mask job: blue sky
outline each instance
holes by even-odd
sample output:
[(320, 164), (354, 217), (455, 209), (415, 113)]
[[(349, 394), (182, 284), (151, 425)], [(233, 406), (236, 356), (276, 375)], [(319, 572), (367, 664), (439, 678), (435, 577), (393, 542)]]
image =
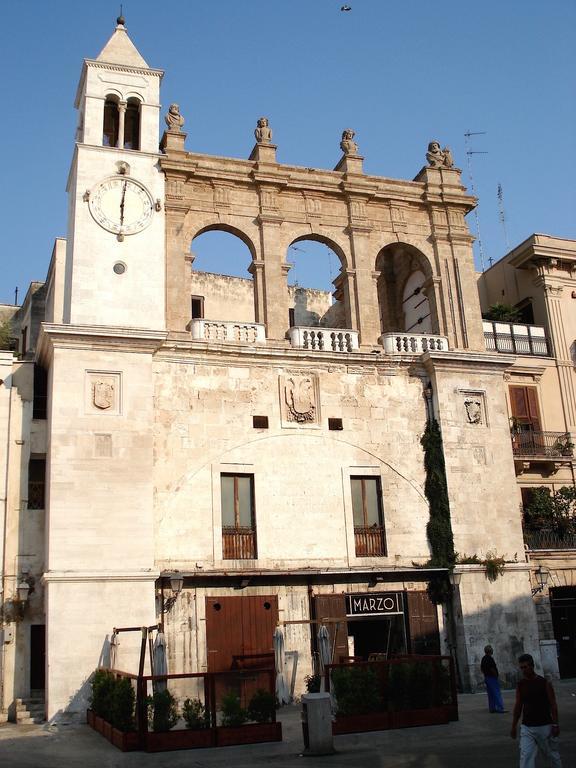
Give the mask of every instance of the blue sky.
[[(351, 12), (340, 12), (341, 0), (165, 0), (128, 0), (123, 4), (129, 34), (150, 66), (165, 69), (162, 105), (177, 101), (186, 119), (189, 151), (247, 158), (253, 145), (253, 128), (260, 114), (270, 117), (279, 162), (332, 169), (340, 157), (339, 142), (342, 129), (354, 128), (367, 173), (412, 179), (424, 163), (427, 142), (434, 138), (450, 148), (467, 184), (465, 131), (487, 131), (473, 139), (472, 150), (488, 152), (472, 156), (485, 260), (500, 258), (507, 250), (498, 214), (497, 185), (502, 184), (510, 247), (537, 231), (576, 239), (574, 178), (576, 109), (574, 96), (576, 5), (572, 0), (485, 0), (481, 3), (413, 0), (349, 0)], [(113, 30), (119, 7), (115, 2), (80, 3), (69, 0), (2, 4), (0, 43), (4, 116), (1, 127), (4, 151), (0, 206), (2, 225), (0, 301), (12, 302), (16, 285), (22, 297), (30, 280), (44, 279), (54, 238), (66, 234), (66, 179), (72, 154), (76, 117), (73, 102), (83, 57), (96, 57)], [(293, 262), (312, 258), (324, 275), (307, 282), (322, 287), (331, 265), (310, 251), (293, 252)], [(195, 243), (199, 267), (220, 248), (216, 235), (211, 244)], [(297, 269), (290, 276), (301, 280)]]

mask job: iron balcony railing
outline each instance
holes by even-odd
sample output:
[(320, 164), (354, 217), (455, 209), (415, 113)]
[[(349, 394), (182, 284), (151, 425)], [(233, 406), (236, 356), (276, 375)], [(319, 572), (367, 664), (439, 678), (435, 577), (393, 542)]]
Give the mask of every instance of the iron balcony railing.
[(255, 559), (257, 556), (256, 543), (256, 531), (248, 527), (222, 527), (223, 559)]
[(380, 526), (375, 525), (367, 527), (354, 526), (355, 542), (355, 552), (357, 557), (382, 556), (386, 556), (386, 545), (384, 528)]
[(491, 321), (483, 321), (484, 336), (487, 351), (493, 351), (510, 354), (540, 356), (551, 356), (550, 347), (543, 327), (523, 324), (514, 324)]
[(28, 481), (28, 495), (27, 508), (30, 510), (41, 510), (45, 508), (45, 481)]
[(555, 531), (545, 530), (537, 531), (524, 531), (524, 540), (529, 550), (545, 550), (552, 549), (556, 550), (576, 549), (576, 533), (569, 532), (561, 534)]
[(571, 439), (570, 433), (564, 432), (536, 431), (529, 429), (512, 430), (512, 446), (514, 456), (552, 458), (572, 458), (574, 455), (574, 445)]

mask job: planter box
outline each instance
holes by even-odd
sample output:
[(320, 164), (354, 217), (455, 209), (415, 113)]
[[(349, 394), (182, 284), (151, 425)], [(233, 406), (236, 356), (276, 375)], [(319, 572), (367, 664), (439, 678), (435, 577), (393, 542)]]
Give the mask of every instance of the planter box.
[(193, 730), (187, 729), (174, 730), (163, 732), (148, 732), (145, 736), (145, 747), (146, 752), (168, 751), (182, 749), (205, 748), (213, 747), (215, 744), (215, 730), (211, 728)]
[(140, 739), (138, 732), (124, 732), (115, 728), (110, 724), (91, 710), (87, 710), (87, 724), (107, 739), (111, 743), (122, 751), (134, 751), (140, 749)]
[(365, 714), (337, 716), (332, 725), (332, 731), (334, 735), (359, 732), (385, 730), (391, 728), (390, 719), (390, 713), (386, 712), (374, 712)]
[(279, 721), (274, 723), (257, 723), (234, 727), (228, 727), (220, 726), (216, 728), (216, 746), (220, 747), (265, 742), (282, 741), (282, 725)]
[(391, 728), (417, 727), (422, 726), (446, 724), (450, 721), (450, 715), (447, 707), (434, 707), (432, 708), (390, 712), (391, 724)]
[(337, 716), (332, 725), (332, 731), (334, 735), (350, 733), (433, 725), (446, 724), (452, 720), (458, 720), (457, 709), (447, 706), (426, 709), (369, 713), (361, 715), (353, 715)]

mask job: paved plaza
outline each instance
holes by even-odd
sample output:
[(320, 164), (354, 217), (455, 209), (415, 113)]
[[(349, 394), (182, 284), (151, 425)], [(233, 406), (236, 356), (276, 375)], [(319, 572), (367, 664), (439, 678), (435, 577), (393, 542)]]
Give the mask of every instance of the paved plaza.
[[(459, 696), (460, 721), (447, 725), (335, 737), (336, 754), (324, 757), (303, 757), (299, 707), (286, 707), (280, 712), (285, 736), (282, 743), (204, 750), (179, 751), (155, 754), (137, 753), (122, 754), (86, 726), (15, 726), (10, 724), (0, 727), (0, 767), (5, 768), (153, 768), (255, 768), (259, 766), (314, 768), (512, 768), (517, 765), (517, 743), (510, 740), (509, 733), (514, 693), (510, 691), (504, 693), (505, 706), (509, 711), (503, 715), (488, 714), (485, 694)], [(562, 728), (561, 746), (564, 768), (576, 768), (576, 680), (556, 682)]]

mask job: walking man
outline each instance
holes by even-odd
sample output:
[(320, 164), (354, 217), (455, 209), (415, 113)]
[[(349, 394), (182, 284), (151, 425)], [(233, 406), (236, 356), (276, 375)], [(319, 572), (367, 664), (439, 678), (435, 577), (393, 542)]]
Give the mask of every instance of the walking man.
[(481, 661), (481, 670), (484, 676), (488, 698), (489, 711), (492, 713), (504, 713), (504, 708), (498, 676), (498, 669), (495, 661), (493, 657), (493, 648), (488, 644), (484, 649), (485, 654)]
[(523, 676), (517, 686), (511, 733), (511, 738), (516, 739), (518, 722), (522, 714), (522, 724), (520, 728), (520, 768), (535, 768), (537, 752), (541, 752), (548, 764), (554, 768), (562, 768), (561, 760), (558, 748), (559, 727), (558, 722), (558, 710), (554, 690), (550, 682), (535, 673), (533, 656), (524, 653), (518, 660), (520, 670)]

